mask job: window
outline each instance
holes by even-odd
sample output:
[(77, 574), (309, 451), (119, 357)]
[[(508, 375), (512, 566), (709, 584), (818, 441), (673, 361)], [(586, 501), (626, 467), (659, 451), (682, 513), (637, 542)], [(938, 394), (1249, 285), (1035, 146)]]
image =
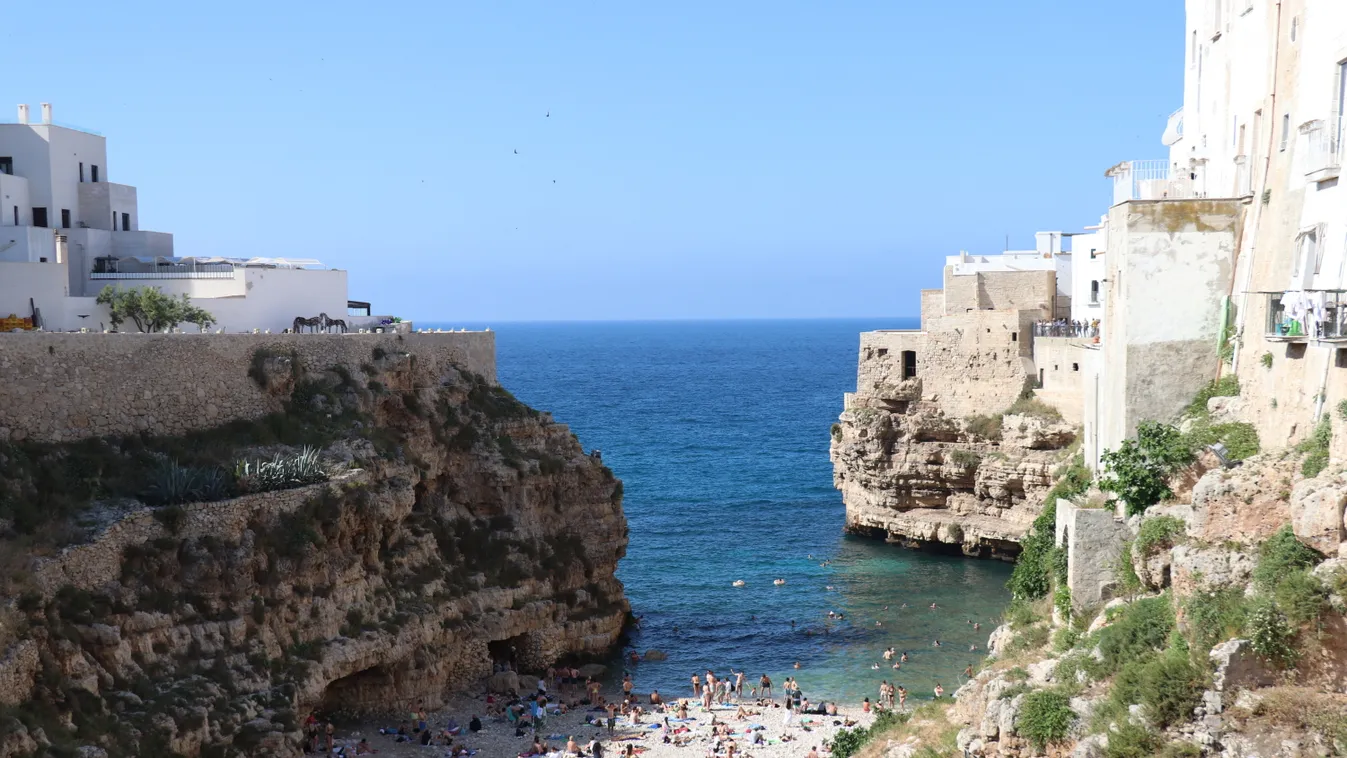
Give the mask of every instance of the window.
[(1315, 275), (1320, 273), (1322, 261), (1322, 247), (1320, 243), (1320, 230), (1318, 226), (1301, 231), (1297, 238), (1298, 253), (1295, 266), (1294, 275), (1298, 277), (1303, 273), (1312, 271)]
[(7, 156), (5, 157), (0, 157), (0, 174), (13, 175), (13, 158)]
[(888, 348), (880, 348), (876, 350), (876, 356), (881, 357), (887, 356), (888, 352)]
[(71, 228), (71, 215), (69, 209), (61, 209), (61, 228)]
[(1335, 367), (1340, 368), (1347, 368), (1347, 349), (1341, 348), (1335, 349)]
[(903, 380), (915, 378), (917, 374), (917, 357), (915, 351), (902, 351), (901, 355), (902, 361), (902, 376)]
[(91, 165), (91, 180), (95, 183), (99, 182), (99, 167), (96, 165)]
[(1090, 302), (1092, 304), (1099, 304), (1100, 284), (1098, 280), (1091, 280)]
[(1013, 342), (1017, 342), (1017, 332), (1012, 332), (1011, 335), (1011, 341)]
[(1191, 34), (1190, 55), (1190, 66), (1196, 65), (1198, 54), (1197, 31), (1193, 30)]
[(1289, 136), (1290, 117), (1289, 113), (1284, 113), (1282, 119), (1281, 136), (1278, 150), (1284, 152), (1288, 146)]
[(1290, 28), (1290, 41), (1295, 42), (1297, 38), (1298, 26), (1298, 17), (1293, 17)]
[(32, 210), (32, 225), (38, 227), (42, 227), (44, 228), (48, 226), (47, 219), (47, 210), (44, 206), (43, 208), (34, 207)]
[(122, 231), (130, 231), (130, 218), (129, 213), (121, 213), (121, 225)]
[(82, 183), (85, 181), (85, 175), (84, 166), (83, 162), (79, 162), (79, 182)]
[(1073, 372), (1077, 372), (1079, 371), (1079, 367), (1078, 363), (1072, 363), (1072, 370)]

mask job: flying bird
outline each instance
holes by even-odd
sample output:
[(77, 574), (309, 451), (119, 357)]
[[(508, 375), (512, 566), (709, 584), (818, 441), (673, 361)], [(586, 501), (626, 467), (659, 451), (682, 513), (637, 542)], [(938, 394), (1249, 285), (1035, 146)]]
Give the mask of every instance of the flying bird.
[(518, 151), (516, 148), (514, 151), (514, 154), (518, 155)]
[(550, 117), (550, 111), (549, 109), (545, 115), (545, 117)]

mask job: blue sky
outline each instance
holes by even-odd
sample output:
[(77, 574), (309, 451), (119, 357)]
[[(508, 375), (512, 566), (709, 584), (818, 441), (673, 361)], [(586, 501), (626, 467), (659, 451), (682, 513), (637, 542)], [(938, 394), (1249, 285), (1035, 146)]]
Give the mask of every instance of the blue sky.
[(0, 90), (13, 103), (53, 102), (56, 121), (97, 130), (110, 139), (109, 179), (139, 186), (141, 228), (174, 232), (179, 255), (283, 255), (313, 257), (351, 272), (351, 297), (373, 301), (378, 311), (426, 320), (468, 320), (896, 316), (917, 314), (919, 288), (937, 286), (944, 254), (1029, 245), (1036, 229), (1076, 229), (1097, 222), (1110, 197), (1103, 170), (1122, 159), (1164, 157), (1159, 140), (1168, 113), (1182, 104), (1183, 4), (1167, 0), (1118, 3), (1006, 0), (803, 2), (333, 2), (321, 4), (243, 2), (82, 3), (65, 6), (57, 23), (41, 2), (8, 8), (0, 42), (7, 60), (25, 62)]

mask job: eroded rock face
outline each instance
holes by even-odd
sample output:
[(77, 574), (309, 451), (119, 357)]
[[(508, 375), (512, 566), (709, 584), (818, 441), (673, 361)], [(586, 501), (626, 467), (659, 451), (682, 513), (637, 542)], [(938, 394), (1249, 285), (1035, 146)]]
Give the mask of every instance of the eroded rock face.
[(1218, 468), (1204, 474), (1192, 489), (1193, 517), (1188, 530), (1189, 536), (1198, 540), (1217, 544), (1230, 540), (1255, 545), (1271, 536), (1291, 519), (1290, 502), (1296, 474), (1293, 468), (1270, 456), (1256, 456), (1231, 469)]
[(1325, 475), (1301, 482), (1293, 488), (1290, 504), (1291, 523), (1296, 536), (1302, 542), (1326, 555), (1335, 555), (1339, 544), (1347, 539), (1347, 534), (1344, 530), (1344, 510), (1347, 505), (1347, 475), (1339, 474)]
[(1054, 471), (1061, 465), (1062, 451), (1074, 439), (1075, 429), (1067, 423), (1029, 416), (1007, 415), (1001, 420), (999, 440), (978, 422), (948, 417), (932, 403), (907, 400), (899, 402), (866, 396), (854, 398), (835, 429), (830, 455), (834, 464), (834, 485), (843, 493), (849, 529), (913, 546), (935, 543), (959, 547), (966, 555), (1009, 558), (1018, 553), (1018, 544), (1042, 508), (1042, 498), (1054, 483)]
[[(359, 409), (364, 437), (329, 444), (327, 461), (351, 464), (328, 483), (183, 506), (169, 519), (151, 509), (132, 508), (74, 547), (32, 564), (32, 589), (19, 604), (26, 616), (25, 637), (0, 656), (0, 702), (58, 712), (76, 728), (69, 741), (97, 732), (114, 755), (200, 754), (208, 747), (217, 755), (298, 755), (299, 724), (312, 709), (382, 712), (437, 705), (452, 693), (477, 686), (492, 672), (492, 659), (508, 658), (526, 670), (539, 670), (562, 655), (605, 652), (619, 638), (629, 608), (614, 572), (628, 542), (619, 481), (562, 426), (523, 406), (499, 388), (451, 370), (434, 376), (412, 359), (377, 367), (378, 384), (327, 376), (322, 404), (332, 412)], [(0, 755), (27, 747), (36, 739), (31, 731), (1, 730)]]

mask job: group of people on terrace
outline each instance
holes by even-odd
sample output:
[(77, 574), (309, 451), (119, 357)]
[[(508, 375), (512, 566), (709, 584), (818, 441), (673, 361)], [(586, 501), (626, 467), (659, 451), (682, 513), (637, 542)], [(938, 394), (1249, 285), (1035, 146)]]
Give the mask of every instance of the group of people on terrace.
[(1095, 338), (1100, 336), (1100, 319), (1087, 320), (1056, 319), (1033, 322), (1033, 334), (1037, 337), (1060, 337)]

